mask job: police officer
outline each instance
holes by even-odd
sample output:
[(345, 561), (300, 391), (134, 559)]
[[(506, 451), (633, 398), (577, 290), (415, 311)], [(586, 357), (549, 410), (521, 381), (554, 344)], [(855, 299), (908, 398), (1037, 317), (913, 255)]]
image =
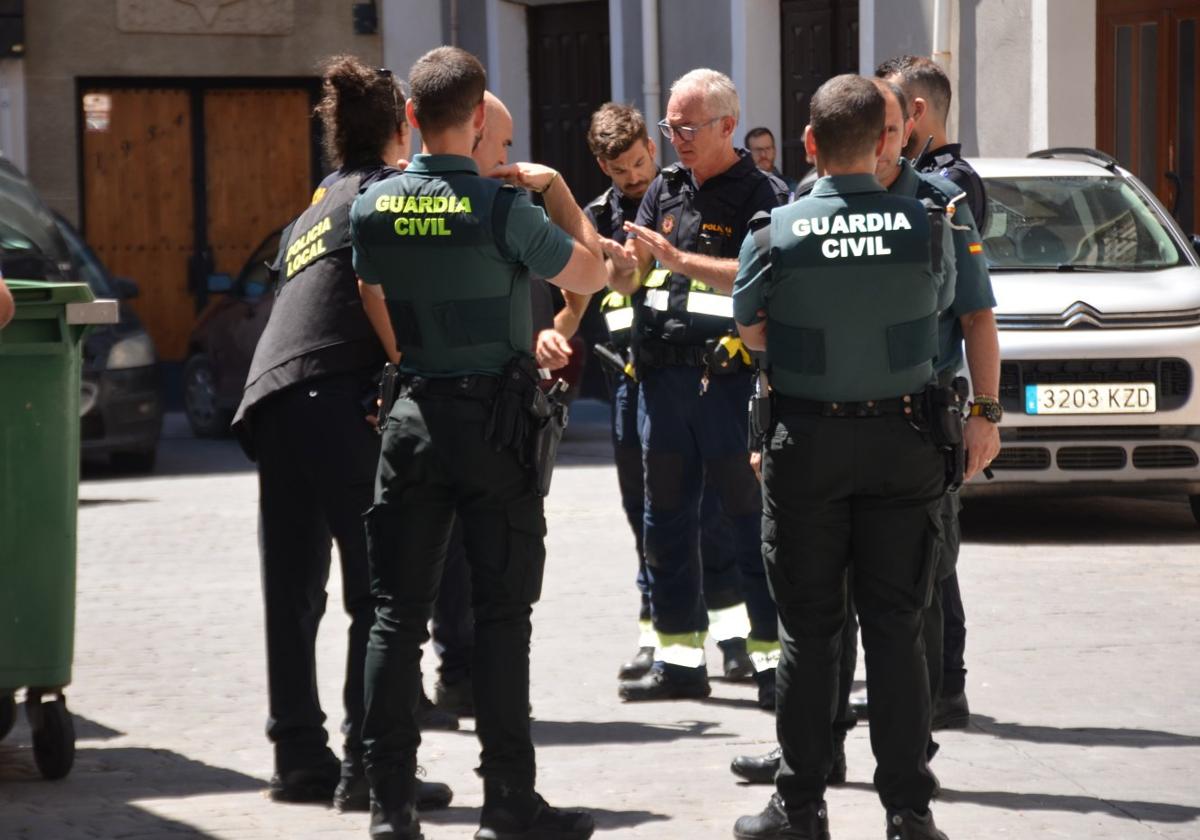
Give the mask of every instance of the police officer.
[[(640, 297), (611, 292), (602, 298), (600, 309), (609, 331), (609, 348), (620, 362), (609, 361), (608, 377), (613, 394), (612, 439), (622, 504), (634, 536), (638, 559), (637, 585), (641, 598), (638, 653), (619, 668), (620, 680), (640, 679), (652, 667), (657, 640), (651, 620), (649, 589), (643, 546), (644, 493), (641, 445), (637, 422), (638, 390), (629, 356), (630, 336)], [(657, 173), (655, 143), (648, 135), (642, 114), (632, 106), (609, 102), (593, 113), (587, 137), (589, 148), (601, 170), (611, 179), (612, 185), (583, 208), (601, 236), (623, 244), (626, 239), (624, 221), (634, 221), (641, 201)], [(755, 673), (745, 646), (749, 623), (733, 546), (719, 507), (717, 488), (711, 481), (705, 484), (700, 514), (700, 552), (703, 570), (703, 591), (709, 619), (709, 629), (723, 654), (723, 673), (727, 679), (749, 679)], [(556, 328), (547, 332), (569, 338), (580, 322), (570, 293), (566, 293), (568, 304), (556, 317)], [(566, 363), (566, 359), (545, 352), (544, 335), (539, 337), (538, 360), (551, 369)], [(563, 340), (561, 352), (571, 353)]]
[(734, 295), (735, 315), (743, 341), (767, 351), (773, 418), (764, 431), (762, 551), (780, 615), (782, 654), (779, 670), (777, 730), (783, 753), (775, 794), (762, 813), (737, 820), (737, 838), (829, 838), (823, 793), (833, 757), (832, 713), (837, 691), (838, 651), (845, 618), (847, 580), (851, 581), (862, 624), (872, 705), (872, 745), (878, 764), (873, 782), (888, 812), (888, 840), (944, 839), (927, 807), (935, 783), (925, 761), (930, 709), (921, 638), (921, 612), (928, 601), (940, 538), (939, 502), (945, 487), (945, 460), (929, 433), (937, 318), (952, 293), (952, 267), (939, 258), (950, 241), (942, 210), (931, 211), (915, 199), (886, 194), (873, 175), (885, 140), (885, 101), (871, 80), (844, 74), (824, 83), (812, 99), (806, 144), (825, 174), (808, 197), (772, 212), (766, 249), (751, 236), (743, 244)]
[(766, 586), (758, 546), (760, 490), (747, 461), (745, 407), (752, 388), (750, 355), (733, 333), (729, 293), (737, 266), (736, 252), (751, 217), (784, 201), (787, 186), (757, 168), (748, 154), (731, 145), (740, 110), (736, 89), (728, 76), (708, 68), (689, 71), (672, 85), (666, 119), (659, 124), (681, 161), (664, 169), (647, 190), (624, 246), (606, 240), (612, 289), (628, 296), (644, 287), (632, 342), (639, 381), (639, 424), (645, 471), (644, 545), (657, 643), (654, 666), (643, 678), (621, 682), (619, 695), (629, 701), (708, 696), (709, 690), (703, 647), (708, 623), (701, 588), (697, 539), (700, 502), (706, 474), (717, 488), (723, 516), (728, 516), (751, 626), (748, 648), (756, 669), (761, 705), (774, 708), (774, 667), (778, 657), (776, 612)]
[(371, 837), (416, 840), (422, 836), (414, 808), (416, 753), (420, 738), (412, 710), (420, 689), (419, 659), (453, 521), (461, 518), (471, 572), (476, 633), (473, 678), (484, 793), (479, 840), (534, 837), (561, 840), (590, 837), (594, 825), (587, 813), (552, 809), (535, 791), (534, 753), (530, 736), (528, 672), (531, 606), (539, 596), (544, 563), (545, 513), (528, 464), (535, 389), (528, 291), (530, 270), (578, 293), (591, 293), (603, 286), (604, 274), (598, 241), (557, 172), (534, 164), (518, 164), (492, 172), (543, 194), (550, 218), (522, 192), (480, 175), (469, 153), (484, 123), (485, 71), (475, 57), (457, 47), (439, 47), (420, 58), (411, 69), (408, 120), (422, 132), (425, 149), (401, 175), (375, 185), (357, 200), (351, 215), (355, 265), (379, 321), (389, 315), (399, 346), (404, 387), (385, 421), (374, 503), (366, 518), (369, 558), (378, 607), (368, 647), (364, 739), (371, 790)]
[[(953, 303), (939, 317), (939, 352), (934, 366), (942, 385), (954, 378), (963, 360), (962, 347), (964, 336), (972, 382), (977, 392), (995, 392), (999, 375), (999, 348), (992, 308), (995, 304), (979, 237), (967, 206), (959, 200), (953, 218), (952, 248), (943, 257), (956, 266)], [(937, 175), (917, 173), (901, 152), (913, 128), (904, 92), (896, 84), (876, 78), (875, 83), (886, 100), (884, 150), (877, 163), (876, 179), (893, 194), (931, 200), (943, 207), (962, 195), (956, 186)], [(842, 659), (839, 674), (839, 698), (834, 720), (835, 747), (834, 768), (829, 784), (845, 779), (844, 734), (856, 723), (849, 699), (857, 656), (857, 625), (851, 598), (842, 643)], [(999, 452), (998, 428), (983, 415), (969, 417), (964, 432), (970, 457), (963, 476), (968, 480)], [(941, 629), (942, 623), (939, 589), (936, 585), (923, 624), (931, 697), (937, 697), (942, 671)], [(764, 757), (741, 756), (733, 761), (732, 771), (743, 779), (758, 783), (773, 783), (782, 753), (778, 748)], [(945, 559), (957, 554), (957, 491), (950, 491), (941, 506), (946, 543), (939, 555), (938, 575), (945, 575)]]
[[(904, 152), (908, 158), (920, 156), (915, 165), (917, 172), (935, 173), (952, 182), (964, 193), (972, 216), (981, 231), (986, 223), (987, 200), (983, 182), (973, 168), (961, 157), (961, 145), (947, 140), (946, 123), (951, 101), (951, 85), (941, 66), (928, 58), (907, 55), (885, 61), (876, 69), (876, 75), (899, 85), (908, 99), (915, 126)], [(947, 496), (944, 512), (949, 529), (938, 591), (943, 617), (943, 663), (941, 679), (932, 677), (941, 688), (934, 697), (933, 729), (964, 728), (969, 724), (969, 706), (965, 691), (965, 612), (956, 571), (960, 532), (958, 517), (961, 506), (957, 494)], [(1001, 419), (997, 377), (994, 388), (984, 388), (975, 380), (974, 415), (990, 419), (968, 425), (966, 445), (977, 460), (984, 456), (984, 447), (991, 444), (979, 438)], [(956, 348), (951, 355), (942, 360), (949, 376), (953, 376), (961, 358), (962, 330), (958, 321), (951, 319), (947, 346)], [(996, 331), (990, 312), (975, 318), (977, 329)], [(995, 451), (986, 456), (988, 461), (998, 452), (998, 439)], [(971, 256), (981, 262), (981, 249)]]
[[(325, 152), (339, 167), (316, 189), (311, 206), (284, 230), (277, 262), (276, 300), (254, 355), (234, 428), (251, 457), (257, 459), (260, 493), (260, 543), (266, 627), (269, 707), (267, 734), (274, 746), (275, 766), (268, 795), (281, 802), (335, 801), (341, 810), (366, 810), (367, 796), (362, 764), (363, 668), (373, 609), (361, 516), (369, 506), (380, 441), (372, 425), (378, 373), (395, 343), (377, 338), (360, 299), (351, 262), (349, 211), (360, 190), (397, 172), (384, 163), (397, 163), (408, 147), (402, 93), (390, 73), (368, 68), (353, 57), (341, 56), (327, 62), (318, 114), (323, 126)], [(326, 600), (331, 538), (337, 543), (342, 573), (344, 607), (351, 618), (344, 689), (344, 757), (340, 764), (329, 748), (316, 687), (315, 641)], [(425, 806), (448, 805), (451, 793), (445, 785), (426, 784), (421, 791)]]

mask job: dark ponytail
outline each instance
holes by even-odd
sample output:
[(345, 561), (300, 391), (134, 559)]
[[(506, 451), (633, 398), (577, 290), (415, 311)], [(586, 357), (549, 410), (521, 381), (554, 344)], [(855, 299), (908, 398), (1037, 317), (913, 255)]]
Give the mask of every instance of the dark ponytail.
[(323, 125), (323, 148), (328, 161), (340, 167), (350, 169), (378, 163), (387, 144), (404, 123), (405, 96), (391, 73), (370, 68), (354, 56), (342, 55), (329, 58), (323, 64), (323, 96), (315, 110)]

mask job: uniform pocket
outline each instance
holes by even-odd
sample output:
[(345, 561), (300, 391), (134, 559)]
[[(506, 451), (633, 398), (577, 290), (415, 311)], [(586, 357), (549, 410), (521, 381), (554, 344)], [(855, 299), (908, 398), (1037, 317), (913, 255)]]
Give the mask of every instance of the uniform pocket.
[(504, 578), (513, 596), (529, 604), (535, 603), (540, 597), (544, 575), (545, 561), (545, 536), (547, 531), (542, 498), (530, 496), (511, 503), (506, 510), (509, 534), (509, 550)]
[(941, 564), (942, 554), (945, 550), (945, 529), (942, 514), (942, 507), (940, 503), (929, 507), (922, 562), (916, 582), (916, 596), (923, 608), (928, 608), (931, 603), (933, 588), (937, 578), (937, 571)]

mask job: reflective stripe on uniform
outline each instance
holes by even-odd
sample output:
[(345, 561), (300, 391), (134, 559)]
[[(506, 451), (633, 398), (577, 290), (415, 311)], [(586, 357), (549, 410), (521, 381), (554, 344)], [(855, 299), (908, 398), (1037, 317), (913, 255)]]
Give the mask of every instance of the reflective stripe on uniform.
[(732, 297), (718, 294), (693, 291), (689, 293), (686, 306), (687, 311), (691, 313), (718, 317), (733, 318)]
[(645, 305), (652, 309), (659, 311), (668, 311), (669, 303), (669, 292), (665, 289), (652, 289), (646, 293), (645, 300)]
[(647, 647), (652, 648), (656, 647), (658, 643), (658, 636), (653, 627), (652, 621), (648, 620), (639, 620), (639, 631), (638, 644), (639, 648)]
[(774, 669), (778, 666), (780, 658), (780, 644), (776, 641), (763, 641), (751, 638), (747, 639), (747, 651), (757, 673)]
[(653, 270), (647, 275), (642, 284), (646, 288), (662, 288), (666, 283), (671, 273), (666, 269), (658, 268)]
[(624, 308), (611, 310), (604, 312), (604, 317), (609, 330), (614, 333), (631, 328), (634, 320), (634, 312), (631, 306)]
[(750, 635), (751, 628), (749, 618), (745, 603), (740, 603), (726, 609), (708, 610), (709, 626), (709, 632), (715, 641), (721, 642), (736, 638), (744, 638)]
[(705, 632), (693, 632), (692, 633), (672, 634), (658, 633), (655, 660), (682, 667), (695, 668), (704, 666), (705, 662), (704, 646)]

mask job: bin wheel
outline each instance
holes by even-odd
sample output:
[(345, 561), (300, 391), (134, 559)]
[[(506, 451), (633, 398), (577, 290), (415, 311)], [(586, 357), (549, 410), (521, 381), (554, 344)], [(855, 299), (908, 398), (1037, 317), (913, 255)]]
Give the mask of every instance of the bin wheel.
[(0, 696), (0, 739), (3, 739), (11, 730), (15, 724), (16, 716), (16, 704), (14, 696), (9, 694), (4, 696)]
[(60, 695), (54, 699), (43, 702), (37, 696), (26, 700), (26, 712), (32, 731), (33, 751), (36, 764), (44, 779), (55, 780), (65, 777), (71, 770), (75, 756), (75, 732), (71, 716), (66, 706), (65, 697)]

